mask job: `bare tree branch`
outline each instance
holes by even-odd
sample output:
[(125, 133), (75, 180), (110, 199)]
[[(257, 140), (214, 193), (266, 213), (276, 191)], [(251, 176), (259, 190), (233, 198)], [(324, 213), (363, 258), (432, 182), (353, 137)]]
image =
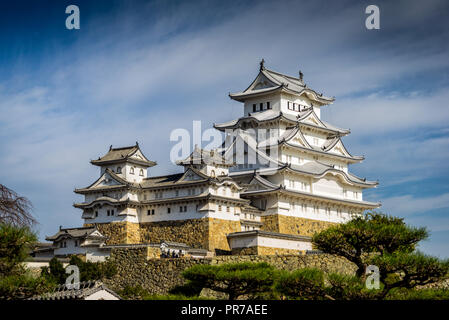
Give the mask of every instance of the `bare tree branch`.
[(0, 223), (5, 223), (14, 225), (19, 226), (31, 226), (37, 222), (31, 213), (33, 207), (31, 202), (25, 197), (20, 196), (14, 191), (1, 184), (0, 185)]

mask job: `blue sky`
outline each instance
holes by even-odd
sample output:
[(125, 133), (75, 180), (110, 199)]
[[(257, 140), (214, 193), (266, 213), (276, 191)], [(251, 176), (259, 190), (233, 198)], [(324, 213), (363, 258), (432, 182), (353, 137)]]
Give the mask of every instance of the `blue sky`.
[[(383, 202), (382, 211), (405, 218), (408, 223), (428, 227), (432, 237), (420, 247), (424, 252), (449, 258), (449, 107), (449, 36), (448, 3), (444, 1), (368, 1), (140, 1), (103, 1), (10, 1), (0, 3), (0, 182), (29, 198), (34, 203), (34, 214), (41, 223), (37, 228), (42, 239), (56, 231), (59, 226), (81, 226), (81, 212), (71, 206), (82, 199), (72, 189), (87, 186), (98, 177), (98, 169), (89, 164), (89, 160), (104, 154), (111, 144), (118, 146), (134, 144), (136, 140), (149, 158), (158, 162), (158, 166), (151, 169), (150, 174), (157, 175), (177, 172), (181, 169), (170, 163), (170, 132), (177, 128), (191, 129), (193, 120), (201, 120), (203, 128), (241, 116), (243, 106), (227, 97), (228, 93), (242, 90), (255, 78), (260, 58), (265, 58), (267, 68), (294, 75), (301, 69), (307, 84), (326, 95), (336, 97), (335, 103), (323, 110), (322, 118), (336, 125), (351, 129), (352, 133), (343, 140), (352, 154), (366, 156), (365, 161), (350, 168), (357, 175), (381, 182), (379, 187), (365, 192), (365, 199)], [(366, 30), (364, 21), (366, 5), (377, 4), (381, 11), (380, 30)], [(65, 7), (71, 4), (79, 5), (81, 15), (81, 30), (65, 29)]]

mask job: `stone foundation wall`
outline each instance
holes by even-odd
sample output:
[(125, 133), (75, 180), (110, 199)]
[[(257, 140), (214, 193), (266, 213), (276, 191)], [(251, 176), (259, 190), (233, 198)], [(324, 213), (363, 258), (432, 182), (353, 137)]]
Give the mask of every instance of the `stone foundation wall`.
[(90, 226), (95, 226), (99, 231), (103, 235), (108, 237), (106, 244), (135, 244), (140, 243), (140, 231), (139, 224), (135, 223), (127, 222), (114, 222), (110, 223), (104, 223), (84, 224), (85, 227)]
[(236, 248), (232, 249), (232, 255), (257, 255), (258, 253), (257, 247), (253, 246), (255, 247), (240, 248)]
[(213, 251), (216, 249), (227, 251), (231, 250), (228, 243), (227, 238), (227, 234), (241, 231), (241, 226), (239, 221), (230, 221), (226, 220), (209, 218), (209, 245), (208, 250)]
[(263, 224), (260, 229), (266, 231), (275, 232), (279, 232), (279, 215), (275, 214), (273, 215), (261, 216), (261, 221)]
[(283, 233), (287, 234), (309, 236), (313, 236), (315, 232), (319, 232), (331, 226), (337, 224), (331, 222), (295, 217), (276, 214), (277, 215), (273, 215), (265, 216), (261, 217), (264, 224), (261, 228), (262, 230)]
[(117, 273), (112, 279), (103, 279), (103, 282), (113, 290), (119, 290), (123, 289), (127, 286), (140, 286), (147, 290), (152, 294), (167, 294), (169, 290), (177, 285), (184, 285), (184, 280), (181, 274), (183, 270), (200, 263), (208, 263), (201, 259), (177, 258), (149, 259), (147, 248), (134, 248), (130, 249), (113, 249), (110, 260), (117, 268)]
[(182, 242), (194, 248), (208, 248), (208, 219), (192, 219), (190, 220), (166, 221), (141, 223), (140, 225), (141, 243), (159, 243), (163, 241)]
[(257, 246), (257, 254), (260, 255), (301, 255), (306, 253), (304, 252), (306, 251), (281, 248), (277, 248), (261, 246)]
[(194, 248), (203, 248), (212, 251), (216, 249), (230, 251), (226, 235), (229, 233), (240, 231), (241, 226), (239, 221), (233, 221), (211, 218), (203, 218), (201, 219), (196, 219), (141, 223), (140, 227), (141, 243), (158, 243), (162, 241), (171, 241), (184, 243)]
[(218, 256), (213, 258), (201, 259), (184, 258), (164, 259), (149, 259), (147, 248), (117, 249), (112, 250), (110, 260), (116, 265), (118, 273), (111, 279), (102, 280), (113, 290), (120, 290), (127, 286), (135, 286), (139, 285), (147, 290), (152, 294), (167, 294), (171, 288), (185, 283), (181, 273), (186, 269), (197, 264), (210, 264), (214, 265), (226, 263), (253, 262), (266, 262), (279, 269), (287, 270), (291, 271), (297, 269), (307, 267), (314, 267), (319, 268), (326, 272), (337, 272), (345, 274), (354, 274), (356, 269), (355, 265), (343, 258), (326, 254), (300, 255), (296, 254), (292, 255), (238, 255)]
[(279, 248), (277, 248), (261, 246), (252, 246), (254, 247), (242, 248), (236, 248), (232, 250), (232, 255), (304, 255), (306, 251), (298, 250)]

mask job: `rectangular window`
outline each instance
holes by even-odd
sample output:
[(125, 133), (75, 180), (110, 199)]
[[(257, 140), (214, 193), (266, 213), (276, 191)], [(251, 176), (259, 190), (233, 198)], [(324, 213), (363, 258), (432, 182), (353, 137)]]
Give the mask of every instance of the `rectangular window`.
[(253, 112), (256, 112), (256, 104), (253, 104)]
[(288, 102), (288, 109), (291, 110), (291, 102)]
[(111, 210), (111, 216), (114, 216), (114, 210)]
[(187, 210), (187, 206), (184, 206), (184, 212), (188, 211)]
[(95, 211), (95, 217), (98, 217), (98, 211)]
[(228, 212), (230, 212), (230, 207), (228, 205), (226, 208), (227, 213)]
[(181, 205), (179, 208), (179, 212), (183, 212), (183, 207)]
[(170, 214), (171, 213), (171, 209), (169, 206), (167, 209), (167, 213)]
[(147, 215), (150, 215), (151, 214), (151, 210), (147, 210)]
[(175, 196), (178, 197), (179, 195), (179, 190), (176, 190), (175, 192)]
[(260, 103), (259, 108), (261, 112), (263, 109), (263, 103)]
[(267, 102), (267, 109), (271, 109), (271, 107), (270, 102)]
[(153, 215), (155, 214), (155, 210), (153, 208), (151, 211), (152, 216)]
[(107, 216), (110, 216), (110, 212), (111, 211), (107, 210)]
[(222, 206), (220, 205), (218, 205), (218, 211), (222, 211)]

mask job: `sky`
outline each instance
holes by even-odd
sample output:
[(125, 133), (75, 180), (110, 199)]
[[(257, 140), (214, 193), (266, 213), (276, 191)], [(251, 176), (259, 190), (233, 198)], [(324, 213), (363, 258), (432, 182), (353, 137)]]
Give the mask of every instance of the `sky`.
[[(351, 129), (351, 134), (342, 140), (352, 154), (366, 156), (364, 162), (349, 167), (352, 172), (369, 180), (379, 180), (379, 187), (364, 192), (364, 200), (381, 202), (383, 212), (404, 218), (408, 224), (427, 227), (431, 237), (420, 245), (420, 251), (449, 259), (449, 33), (449, 2), (436, 0), (384, 1), (129, 1), (106, 0), (86, 1), (16, 1), (0, 2), (0, 182), (31, 200), (39, 224), (36, 228), (41, 240), (57, 231), (59, 226), (73, 227), (82, 225), (81, 211), (72, 204), (84, 200), (72, 190), (90, 185), (99, 175), (99, 169), (88, 162), (106, 153), (110, 146), (133, 145), (137, 140), (145, 155), (159, 164), (149, 170), (151, 176), (175, 173), (183, 170), (170, 162), (170, 151), (176, 142), (170, 141), (170, 133), (179, 127), (192, 131), (192, 122), (200, 119), (202, 130), (243, 115), (242, 104), (229, 98), (228, 93), (244, 90), (258, 74), (259, 62), (263, 57), (267, 68), (295, 76), (302, 70), (306, 85), (336, 99), (333, 104), (322, 109), (322, 118), (335, 125)], [(380, 8), (380, 30), (367, 30), (365, 8), (373, 3)], [(80, 8), (80, 30), (67, 30), (65, 7), (74, 4)]]

